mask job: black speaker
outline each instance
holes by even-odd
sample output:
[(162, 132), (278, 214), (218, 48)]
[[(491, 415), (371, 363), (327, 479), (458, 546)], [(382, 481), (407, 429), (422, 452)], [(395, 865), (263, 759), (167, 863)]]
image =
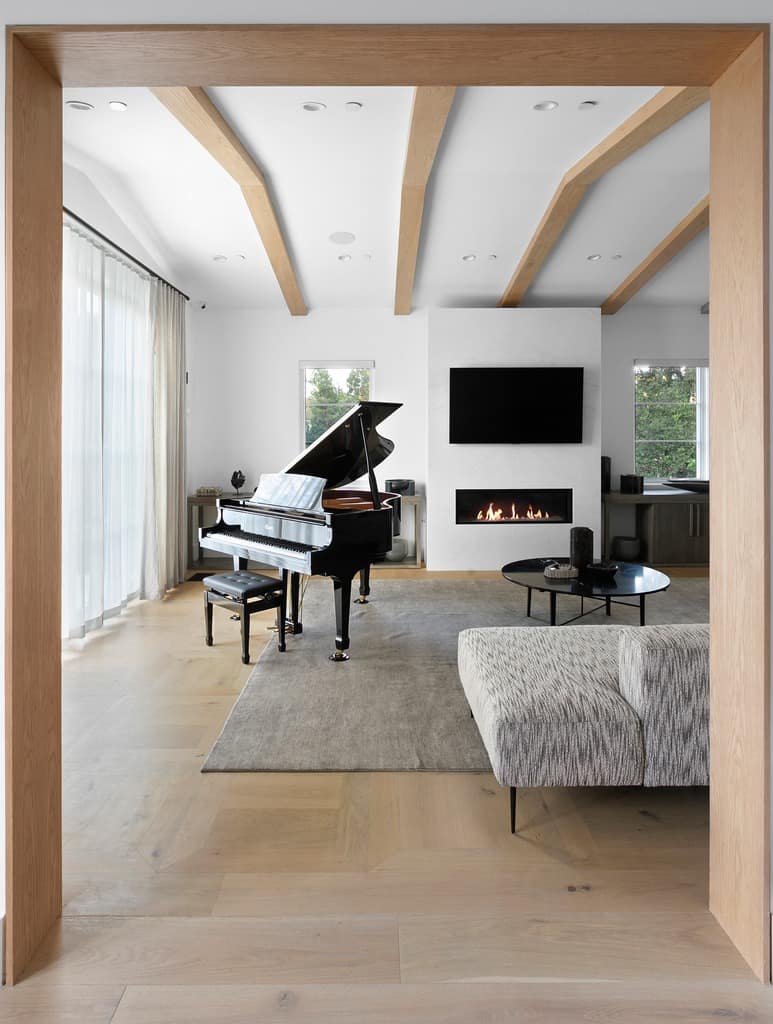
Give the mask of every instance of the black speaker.
[(411, 496), (415, 495), (415, 481), (411, 479), (393, 479), (385, 481), (385, 487), (388, 492), (395, 493), (406, 496)]
[(601, 490), (602, 494), (608, 494), (611, 490), (611, 458), (607, 456), (601, 456)]
[(644, 476), (633, 474), (621, 474), (620, 479), (620, 493), (627, 494), (641, 494), (644, 490)]

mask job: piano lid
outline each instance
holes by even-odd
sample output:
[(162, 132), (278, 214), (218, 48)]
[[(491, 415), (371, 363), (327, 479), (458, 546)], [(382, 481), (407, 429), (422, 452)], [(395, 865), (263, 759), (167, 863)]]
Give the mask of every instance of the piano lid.
[(401, 407), (402, 403), (394, 403), (365, 401), (358, 404), (335, 423), (292, 462), (285, 467), (282, 472), (300, 474), (325, 478), (329, 487), (338, 487), (354, 481), (366, 474), (367, 466), (360, 421), (363, 425), (371, 468), (375, 468), (394, 450), (394, 443), (377, 432), (376, 427), (395, 411)]

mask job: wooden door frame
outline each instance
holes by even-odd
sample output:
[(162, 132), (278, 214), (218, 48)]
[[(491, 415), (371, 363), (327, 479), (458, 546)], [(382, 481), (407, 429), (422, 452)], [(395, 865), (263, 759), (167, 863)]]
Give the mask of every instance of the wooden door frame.
[[(9, 28), (7, 74), (7, 260), (6, 567), (7, 981), (16, 981), (61, 911), (61, 756), (60, 613), (55, 571), (62, 555), (58, 524), (61, 422), (61, 86), (148, 85), (621, 85), (707, 85), (712, 94), (711, 360), (724, 371), (712, 379), (712, 623), (710, 908), (760, 979), (770, 979), (770, 735), (770, 564), (768, 310), (768, 25), (555, 25), (293, 26), (34, 26)], [(753, 511), (740, 526), (734, 508), (740, 496)]]

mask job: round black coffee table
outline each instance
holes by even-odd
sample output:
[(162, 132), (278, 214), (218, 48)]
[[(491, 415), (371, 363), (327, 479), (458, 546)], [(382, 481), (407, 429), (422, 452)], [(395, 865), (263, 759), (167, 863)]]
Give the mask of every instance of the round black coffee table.
[(551, 563), (568, 561), (564, 556), (557, 558), (526, 559), (509, 563), (502, 568), (502, 574), (506, 579), (527, 589), (527, 616), (531, 618), (531, 604), (532, 590), (550, 593), (550, 626), (556, 626), (557, 595), (563, 594), (581, 598), (581, 613), (560, 624), (567, 624), (598, 610), (598, 606), (584, 612), (584, 598), (594, 599), (605, 603), (607, 616), (611, 615), (611, 603), (632, 605), (630, 602), (616, 600), (621, 597), (639, 597), (640, 625), (645, 625), (645, 595), (667, 590), (670, 585), (670, 578), (660, 571), (635, 563), (617, 562), (618, 570), (613, 577), (585, 573), (574, 579), (549, 579), (544, 576), (544, 568)]

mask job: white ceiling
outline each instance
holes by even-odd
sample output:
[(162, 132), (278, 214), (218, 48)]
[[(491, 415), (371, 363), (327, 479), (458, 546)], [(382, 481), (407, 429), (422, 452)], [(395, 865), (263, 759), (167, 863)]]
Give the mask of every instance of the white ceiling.
[[(393, 306), (401, 182), (412, 96), (411, 88), (216, 88), (208, 92), (267, 175), (306, 300), (311, 308)], [(658, 90), (647, 88), (478, 88), (459, 89), (443, 138), (428, 191), (414, 298), (415, 306), (495, 305), (564, 172)], [(96, 109), (85, 114), (64, 107), (65, 158), (90, 174), (99, 188), (112, 181), (115, 193), (106, 196), (132, 226), (139, 221), (176, 283), (196, 300), (215, 306), (283, 308), (284, 302), (237, 185), (151, 94), (143, 89), (66, 89), (64, 99), (87, 99)], [(708, 190), (708, 107), (694, 112), (604, 177), (589, 193), (530, 290), (525, 305), (598, 305)], [(705, 233), (634, 299), (638, 303), (701, 305), (708, 296), (708, 241)], [(353, 231), (357, 240), (350, 246), (331, 245), (327, 237), (334, 231)], [(535, 113), (533, 104), (544, 99), (557, 100), (558, 110)], [(309, 99), (327, 104), (324, 111), (308, 114), (301, 107)], [(108, 110), (110, 98), (129, 103), (123, 114)], [(598, 101), (591, 112), (577, 109), (586, 98)], [(364, 104), (357, 113), (345, 109), (351, 99)], [(216, 253), (229, 256), (227, 264), (212, 261)], [(601, 261), (588, 262), (590, 253), (602, 253)], [(477, 254), (474, 262), (461, 261), (468, 252)]]

